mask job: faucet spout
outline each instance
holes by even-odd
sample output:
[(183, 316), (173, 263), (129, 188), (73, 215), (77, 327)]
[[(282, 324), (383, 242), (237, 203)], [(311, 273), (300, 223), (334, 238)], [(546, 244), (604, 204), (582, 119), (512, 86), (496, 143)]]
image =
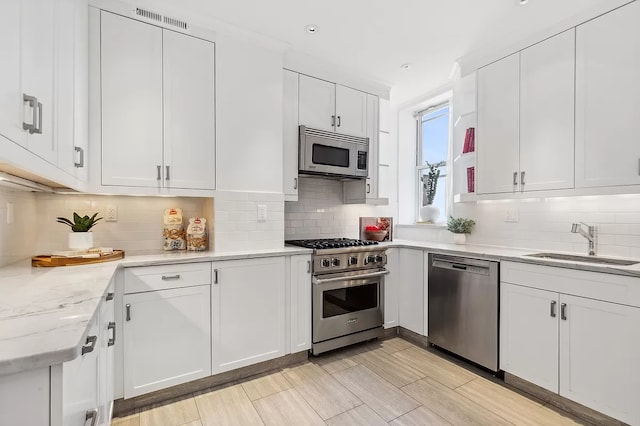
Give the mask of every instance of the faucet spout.
[[(582, 222), (579, 223), (572, 223), (571, 233), (577, 233), (581, 235), (588, 240), (589, 244), (589, 251), (588, 253), (591, 257), (596, 255), (597, 226), (590, 226)], [(586, 227), (587, 231), (584, 230), (583, 225)]]

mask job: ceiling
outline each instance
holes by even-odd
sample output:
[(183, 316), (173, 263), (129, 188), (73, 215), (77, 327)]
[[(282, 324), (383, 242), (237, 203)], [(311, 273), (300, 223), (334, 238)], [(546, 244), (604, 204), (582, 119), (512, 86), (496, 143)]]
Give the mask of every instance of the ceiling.
[[(182, 0), (177, 11), (175, 0), (142, 0), (139, 2), (173, 11), (187, 17), (191, 16), (225, 22), (287, 43), (294, 51), (298, 51), (386, 84), (392, 87), (392, 102), (399, 104), (446, 84), (454, 62), (457, 58), (506, 40), (520, 38), (577, 15), (609, 0), (531, 0), (522, 7), (517, 0), (316, 0)], [(308, 24), (316, 24), (320, 29), (315, 35), (308, 34), (303, 28)], [(402, 69), (401, 64), (411, 63), (411, 69)]]

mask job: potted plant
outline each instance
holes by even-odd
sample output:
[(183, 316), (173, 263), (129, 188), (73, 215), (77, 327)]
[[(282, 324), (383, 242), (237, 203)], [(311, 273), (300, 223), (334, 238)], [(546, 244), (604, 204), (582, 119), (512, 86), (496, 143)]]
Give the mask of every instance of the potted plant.
[(421, 176), (422, 186), (422, 205), (420, 209), (420, 221), (428, 223), (435, 223), (440, 214), (439, 209), (433, 205), (436, 193), (438, 180), (441, 172), (439, 168), (445, 165), (446, 161), (441, 161), (433, 164), (426, 162), (428, 169), (427, 174)]
[(103, 218), (96, 218), (97, 213), (90, 217), (86, 214), (83, 218), (75, 212), (73, 214), (73, 222), (67, 218), (57, 217), (57, 222), (64, 224), (70, 227), (72, 231), (69, 235), (69, 249), (74, 250), (85, 250), (93, 247), (93, 234), (89, 232), (94, 225)]
[(475, 224), (474, 220), (463, 218), (455, 218), (450, 216), (447, 223), (447, 229), (454, 234), (454, 242), (457, 244), (464, 244), (466, 241), (466, 234), (470, 234)]

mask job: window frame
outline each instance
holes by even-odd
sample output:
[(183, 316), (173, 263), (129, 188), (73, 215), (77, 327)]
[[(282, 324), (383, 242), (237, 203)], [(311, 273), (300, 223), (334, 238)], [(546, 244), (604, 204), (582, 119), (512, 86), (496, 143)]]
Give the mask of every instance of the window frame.
[[(446, 223), (446, 219), (451, 211), (452, 205), (452, 179), (451, 181), (453, 162), (451, 161), (452, 145), (452, 103), (450, 98), (446, 100), (436, 103), (414, 113), (416, 121), (416, 152), (414, 177), (416, 184), (416, 190), (414, 202), (416, 223), (420, 217), (420, 207), (422, 207), (422, 187), (421, 178), (423, 171), (429, 167), (422, 163), (423, 153), (423, 138), (422, 129), (423, 117), (448, 107), (448, 127), (447, 150), (447, 157), (444, 161), (447, 168), (447, 172), (440, 175), (438, 182), (444, 179), (445, 185), (445, 210), (441, 215), (445, 220), (437, 222), (431, 225), (442, 226)], [(433, 119), (440, 118), (440, 116), (432, 118)]]

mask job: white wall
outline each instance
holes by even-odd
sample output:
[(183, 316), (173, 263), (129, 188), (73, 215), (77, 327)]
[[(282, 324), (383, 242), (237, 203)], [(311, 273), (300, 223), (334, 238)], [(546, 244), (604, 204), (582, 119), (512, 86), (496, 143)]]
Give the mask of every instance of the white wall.
[(224, 191), (249, 191), (282, 192), (282, 152), (283, 148), (282, 133), (282, 104), (283, 100), (282, 69), (282, 52), (258, 46), (221, 34), (216, 39), (216, 125), (217, 189)]
[(298, 202), (285, 202), (284, 218), (285, 222), (285, 239), (335, 238), (336, 237), (359, 238), (359, 217), (395, 216), (395, 205), (378, 206), (359, 204), (347, 205), (343, 204), (342, 182), (330, 179), (311, 177), (299, 177)]
[[(0, 187), (0, 267), (19, 260), (30, 257), (35, 254), (34, 252), (37, 238), (39, 238), (39, 230), (40, 224), (36, 215), (37, 209), (36, 198), (32, 192), (16, 191)], [(13, 204), (14, 214), (14, 221), (11, 225), (7, 223), (7, 203)]]

